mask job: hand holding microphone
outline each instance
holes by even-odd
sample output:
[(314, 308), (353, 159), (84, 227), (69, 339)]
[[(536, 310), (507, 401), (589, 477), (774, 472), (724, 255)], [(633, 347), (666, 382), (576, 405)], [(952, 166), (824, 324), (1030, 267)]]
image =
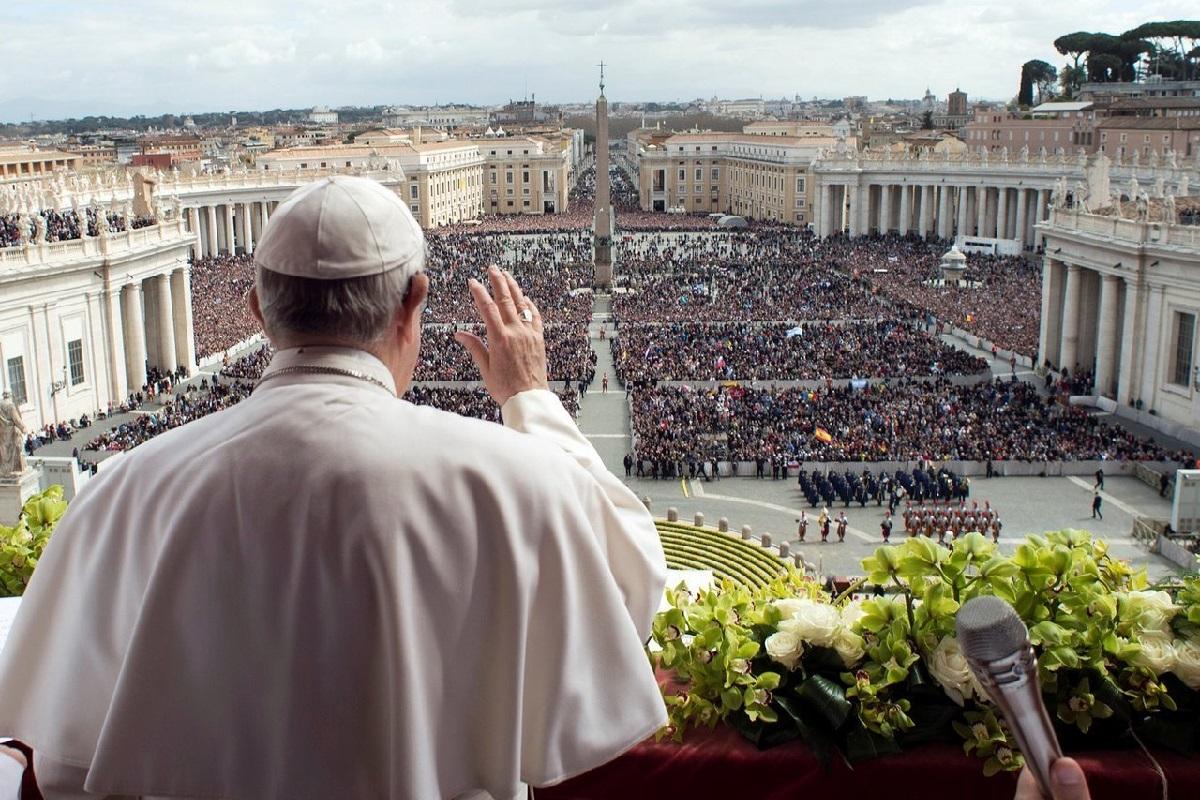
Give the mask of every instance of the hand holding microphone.
[(1019, 781), (1015, 800), (1086, 800), (1090, 797), (1082, 770), (1073, 759), (1064, 758), (1042, 699), (1036, 660), (1026, 627), (1009, 603), (995, 596), (979, 596), (968, 601), (957, 611), (956, 634), (959, 645), (974, 674), (1005, 718), (1025, 759), (1026, 766)]

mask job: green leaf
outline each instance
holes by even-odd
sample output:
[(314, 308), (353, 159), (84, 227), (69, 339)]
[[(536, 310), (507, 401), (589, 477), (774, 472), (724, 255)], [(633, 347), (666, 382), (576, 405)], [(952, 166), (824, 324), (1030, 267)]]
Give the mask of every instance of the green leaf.
[(840, 729), (849, 717), (853, 706), (845, 695), (844, 688), (837, 683), (821, 675), (814, 675), (803, 682), (797, 692), (798, 697), (818, 714), (835, 730)]

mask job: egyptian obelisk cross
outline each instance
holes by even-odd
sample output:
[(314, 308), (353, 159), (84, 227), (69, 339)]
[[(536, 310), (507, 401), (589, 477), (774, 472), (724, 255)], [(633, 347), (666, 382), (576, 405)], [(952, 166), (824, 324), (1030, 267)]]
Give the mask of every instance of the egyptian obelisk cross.
[(604, 66), (603, 61), (600, 65), (600, 93), (596, 105), (597, 129), (595, 148), (596, 153), (595, 164), (596, 185), (594, 202), (593, 243), (594, 281), (596, 286), (605, 287), (611, 285), (613, 278), (613, 244), (614, 222), (610, 201), (609, 156), (607, 102), (604, 92)]

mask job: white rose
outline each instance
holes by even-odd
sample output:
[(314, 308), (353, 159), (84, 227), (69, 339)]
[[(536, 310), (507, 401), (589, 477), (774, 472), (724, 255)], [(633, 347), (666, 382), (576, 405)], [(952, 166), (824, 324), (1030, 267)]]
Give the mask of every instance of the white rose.
[(774, 660), (790, 669), (794, 669), (799, 663), (802, 653), (803, 643), (801, 639), (793, 633), (781, 630), (769, 636), (765, 641), (765, 648), (769, 656)]
[(927, 667), (932, 676), (955, 703), (961, 706), (967, 698), (971, 697), (974, 687), (971, 669), (954, 637), (945, 636), (938, 644), (927, 660)]
[(808, 607), (801, 610), (794, 616), (781, 622), (778, 630), (792, 632), (805, 641), (817, 646), (826, 647), (832, 646), (835, 635), (841, 624), (840, 616), (837, 610), (830, 605), (811, 603)]
[(1200, 690), (1200, 642), (1195, 639), (1191, 639), (1179, 642), (1174, 645), (1175, 661), (1171, 671), (1184, 683), (1193, 690)]
[(1126, 593), (1123, 598), (1125, 602), (1122, 617), (1135, 622), (1141, 631), (1155, 633), (1169, 633), (1169, 623), (1179, 609), (1173, 602), (1169, 594), (1164, 591), (1136, 591)]
[(1133, 660), (1134, 664), (1149, 668), (1157, 675), (1171, 671), (1175, 667), (1176, 652), (1170, 639), (1164, 636), (1152, 635), (1145, 635), (1135, 641), (1140, 647), (1140, 652)]
[(773, 605), (781, 611), (782, 619), (789, 619), (805, 611), (815, 603), (811, 600), (806, 598), (787, 598), (773, 601)]
[(842, 607), (841, 616), (842, 625), (848, 629), (854, 630), (857, 623), (866, 615), (862, 601), (854, 601)]
[(833, 646), (847, 668), (853, 667), (865, 654), (866, 646), (863, 637), (844, 626), (839, 627), (834, 637)]

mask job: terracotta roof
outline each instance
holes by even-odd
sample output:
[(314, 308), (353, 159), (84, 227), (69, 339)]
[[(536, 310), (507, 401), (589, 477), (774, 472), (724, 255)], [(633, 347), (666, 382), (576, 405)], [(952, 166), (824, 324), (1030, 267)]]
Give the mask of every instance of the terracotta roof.
[(1124, 116), (1106, 118), (1096, 124), (1097, 129), (1159, 130), (1200, 130), (1200, 116), (1146, 117), (1131, 117)]

